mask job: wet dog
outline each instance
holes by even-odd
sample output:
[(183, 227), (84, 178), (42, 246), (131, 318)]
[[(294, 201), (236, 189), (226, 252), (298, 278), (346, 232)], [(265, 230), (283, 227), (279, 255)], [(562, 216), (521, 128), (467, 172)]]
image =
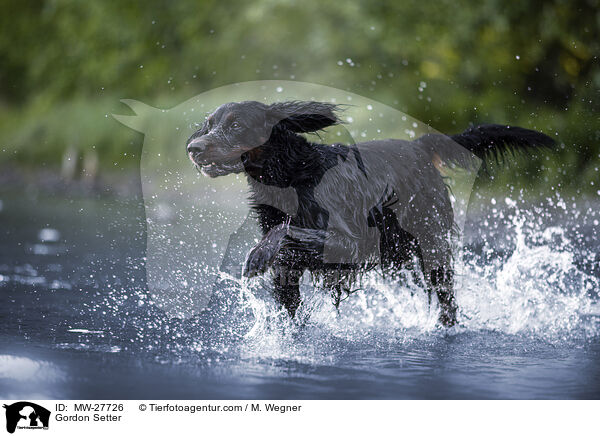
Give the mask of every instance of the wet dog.
[(390, 139), (366, 142), (353, 145), (312, 143), (302, 135), (340, 123), (338, 105), (317, 102), (285, 102), (268, 105), (252, 101), (221, 105), (187, 141), (187, 154), (202, 174), (212, 177), (245, 172), (250, 188), (251, 207), (256, 213), (264, 237), (246, 257), (243, 273), (248, 278), (271, 270), (274, 297), (294, 317), (301, 302), (299, 283), (305, 270), (321, 278), (324, 287), (331, 292), (337, 306), (344, 292), (349, 293), (357, 273), (377, 267), (392, 275), (416, 263), (423, 273), (424, 287), (429, 293), (436, 292), (440, 307), (440, 322), (447, 327), (455, 324), (457, 308), (454, 296), (451, 239), (455, 227), (453, 211), (447, 187), (438, 168), (446, 162), (470, 169), (478, 158), (498, 157), (510, 151), (553, 146), (553, 140), (544, 134), (523, 128), (495, 125), (482, 125), (453, 136), (428, 134), (412, 141)]

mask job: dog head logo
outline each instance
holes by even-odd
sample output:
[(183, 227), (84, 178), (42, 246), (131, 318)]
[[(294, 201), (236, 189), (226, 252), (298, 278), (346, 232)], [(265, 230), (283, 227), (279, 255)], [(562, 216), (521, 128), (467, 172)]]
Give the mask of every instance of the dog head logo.
[(16, 429), (48, 429), (51, 412), (45, 408), (34, 403), (22, 401), (24, 402), (17, 402), (10, 405), (4, 405), (6, 417), (6, 428), (9, 433), (14, 433)]
[[(434, 131), (427, 125), (397, 110), (376, 101), (342, 90), (308, 83), (284, 81), (260, 81), (235, 84), (208, 91), (168, 110), (155, 108), (137, 101), (122, 100), (136, 115), (112, 115), (116, 120), (144, 135), (140, 170), (147, 220), (146, 281), (155, 305), (172, 316), (191, 317), (205, 308), (213, 291), (213, 285), (223, 273), (239, 277), (245, 257), (251, 247), (246, 242), (261, 239), (260, 230), (254, 220), (247, 219), (248, 187), (241, 173), (252, 175), (252, 169), (244, 165), (244, 155), (253, 153), (268, 138), (272, 127), (287, 119), (286, 130), (302, 134), (319, 130), (322, 142), (350, 145), (350, 152), (331, 162), (314, 187), (312, 206), (322, 211), (319, 215), (344, 223), (344, 214), (355, 214), (360, 218), (352, 222), (358, 229), (348, 229), (353, 234), (365, 229), (365, 243), (376, 240), (377, 227), (368, 220), (374, 212), (393, 202), (386, 194), (385, 187), (358, 211), (347, 201), (332, 211), (324, 200), (330, 192), (331, 182), (339, 179), (339, 172), (356, 172), (360, 180), (380, 180), (380, 169), (357, 144), (369, 140), (394, 138), (411, 140)], [(297, 216), (299, 202), (297, 190), (286, 183), (272, 183), (268, 180), (253, 180), (262, 185), (261, 196), (251, 200), (282, 212), (289, 217)], [(476, 170), (459, 175), (451, 189), (455, 200), (452, 205), (457, 226), (462, 228)], [(345, 254), (326, 243), (324, 253), (326, 260), (333, 262), (346, 261)], [(242, 106), (231, 105), (227, 111), (217, 111), (225, 102), (253, 102)], [(333, 123), (329, 108), (340, 106), (344, 108)], [(227, 178), (206, 179), (198, 176), (198, 170), (211, 177), (230, 174)], [(246, 129), (251, 133), (238, 135), (250, 122), (260, 128)], [(199, 154), (197, 165), (190, 164), (190, 152)], [(311, 111), (296, 107), (294, 103), (307, 102)], [(245, 239), (234, 248), (236, 238)], [(458, 146), (450, 141), (449, 147)]]

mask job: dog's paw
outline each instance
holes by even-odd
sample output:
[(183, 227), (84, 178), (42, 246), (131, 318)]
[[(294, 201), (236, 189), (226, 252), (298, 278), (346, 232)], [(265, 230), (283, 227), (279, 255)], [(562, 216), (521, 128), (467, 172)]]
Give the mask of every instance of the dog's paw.
[(245, 277), (250, 278), (265, 273), (272, 264), (277, 253), (277, 247), (271, 243), (263, 243), (261, 242), (251, 250), (246, 259), (242, 274)]
[(287, 228), (283, 224), (270, 230), (264, 238), (251, 250), (246, 259), (242, 275), (249, 278), (265, 273), (269, 267), (273, 264), (274, 260), (282, 245), (284, 239), (287, 233)]
[(439, 317), (439, 321), (443, 327), (448, 327), (446, 328), (452, 327), (458, 324), (456, 312), (456, 308), (457, 307), (453, 306), (449, 308), (442, 307), (440, 313)]

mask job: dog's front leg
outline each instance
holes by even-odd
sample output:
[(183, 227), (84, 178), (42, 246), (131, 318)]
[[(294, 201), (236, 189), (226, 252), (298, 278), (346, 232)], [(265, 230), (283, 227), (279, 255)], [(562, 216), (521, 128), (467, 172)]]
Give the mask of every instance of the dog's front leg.
[[(310, 229), (284, 224), (280, 224), (269, 231), (265, 236), (250, 252), (246, 260), (243, 272), (244, 277), (252, 277), (265, 272), (273, 263), (278, 253), (283, 250), (289, 253), (295, 263), (309, 267), (324, 263), (323, 254), (326, 245), (329, 252), (338, 256), (342, 252), (345, 261), (352, 261), (358, 253), (358, 247), (355, 239), (344, 236), (336, 231), (328, 230)], [(329, 254), (329, 263), (342, 263), (340, 259)]]
[(252, 249), (247, 258), (244, 268), (243, 276), (250, 277), (263, 273), (272, 265), (274, 293), (276, 300), (285, 307), (293, 319), (301, 301), (299, 286), (300, 279), (305, 269), (314, 271), (322, 267), (324, 263), (323, 254), (325, 246), (335, 253), (343, 252), (354, 254), (358, 252), (358, 246), (355, 240), (332, 230), (307, 229), (290, 225), (282, 224), (269, 231), (256, 247)]
[(287, 234), (287, 225), (282, 224), (271, 229), (262, 239), (249, 253), (246, 259), (242, 274), (245, 277), (250, 278), (263, 273), (273, 264), (275, 257), (281, 248), (284, 239)]
[(273, 290), (275, 298), (288, 312), (291, 318), (294, 318), (301, 301), (299, 284), (304, 270), (286, 259), (282, 259), (282, 262), (276, 261), (273, 267)]

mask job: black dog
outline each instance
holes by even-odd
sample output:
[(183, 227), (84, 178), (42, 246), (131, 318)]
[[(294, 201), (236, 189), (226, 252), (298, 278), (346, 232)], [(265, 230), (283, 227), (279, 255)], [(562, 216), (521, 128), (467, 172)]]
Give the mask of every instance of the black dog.
[(454, 227), (454, 215), (447, 188), (439, 171), (439, 164), (452, 163), (464, 167), (473, 166), (476, 158), (499, 157), (506, 151), (553, 146), (553, 140), (544, 134), (522, 128), (496, 125), (482, 125), (453, 136), (427, 134), (413, 141), (393, 140), (372, 141), (350, 146), (338, 144), (330, 145), (309, 142), (301, 133), (314, 132), (339, 123), (336, 105), (316, 102), (287, 102), (268, 105), (251, 101), (221, 105), (187, 142), (187, 151), (191, 160), (204, 174), (213, 177), (245, 171), (250, 186), (252, 207), (257, 213), (264, 237), (251, 251), (246, 260), (243, 274), (248, 277), (263, 273), (272, 266), (275, 297), (293, 318), (300, 303), (299, 280), (306, 269), (323, 280), (324, 286), (330, 290), (338, 305), (343, 291), (349, 293), (356, 274), (379, 265), (385, 271), (393, 273), (410, 266), (416, 258), (423, 273), (426, 290), (436, 292), (441, 307), (440, 322), (448, 327), (456, 323), (456, 305), (454, 300), (452, 258), (450, 240)]

